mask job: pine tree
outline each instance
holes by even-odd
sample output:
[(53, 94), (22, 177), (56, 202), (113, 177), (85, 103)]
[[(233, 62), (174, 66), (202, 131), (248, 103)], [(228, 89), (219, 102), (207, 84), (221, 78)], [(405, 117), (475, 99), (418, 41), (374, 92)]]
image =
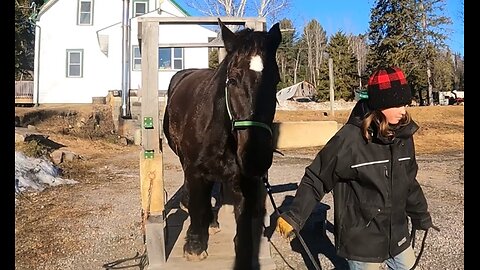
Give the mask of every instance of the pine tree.
[[(354, 90), (358, 88), (359, 84), (357, 72), (357, 61), (349, 45), (347, 37), (342, 31), (339, 31), (331, 38), (328, 44), (327, 49), (328, 56), (333, 59), (334, 83), (335, 99), (337, 100), (341, 98), (347, 100), (352, 100), (354, 97)], [(325, 78), (325, 70), (328, 75), (328, 63), (323, 70), (323, 78)], [(324, 85), (324, 89), (328, 89)]]
[(29, 1), (23, 0), (15, 1), (15, 76), (16, 80), (25, 79), (31, 79), (31, 72), (33, 71), (34, 53), (34, 27), (29, 19), (30, 14)]
[(432, 66), (436, 53), (445, 47), (446, 31), (443, 27), (451, 23), (449, 18), (441, 14), (445, 0), (377, 0), (375, 5), (371, 12), (369, 38), (371, 49), (368, 58), (368, 74), (379, 67), (396, 66), (404, 70), (414, 95), (419, 99), (421, 104), (429, 104), (432, 97)]
[(351, 100), (354, 98), (355, 89), (359, 88), (359, 82), (357, 72), (357, 60), (349, 45), (347, 36), (343, 32), (339, 31), (335, 35), (331, 37), (326, 49), (325, 60), (320, 68), (317, 98), (319, 101), (324, 101), (329, 99), (330, 80), (329, 75), (328, 58), (333, 58), (334, 82), (334, 91), (336, 100), (340, 99)]
[(416, 27), (414, 0), (378, 0), (371, 12), (370, 24), (369, 28), (370, 30), (368, 35), (371, 46), (367, 68), (370, 73), (379, 67), (398, 66), (408, 73), (415, 67), (415, 54), (419, 46), (416, 36), (418, 36), (418, 31)]

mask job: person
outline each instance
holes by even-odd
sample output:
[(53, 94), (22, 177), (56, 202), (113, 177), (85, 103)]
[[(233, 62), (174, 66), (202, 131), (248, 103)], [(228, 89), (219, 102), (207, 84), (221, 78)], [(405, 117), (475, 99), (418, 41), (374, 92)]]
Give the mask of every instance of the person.
[(359, 100), (353, 109), (346, 124), (330, 139), (306, 168), (290, 207), (277, 218), (277, 230), (283, 236), (289, 238), (294, 229), (299, 232), (317, 203), (329, 192), (333, 190), (334, 208), (334, 225), (335, 247), (338, 255), (346, 259), (351, 270), (379, 269), (384, 263), (391, 269), (399, 270), (410, 269), (416, 262), (409, 231), (408, 217), (414, 230), (428, 230), (433, 224), (425, 196), (416, 178), (418, 166), (416, 161), (413, 135), (419, 128), (405, 109), (412, 99), (411, 91), (402, 70), (397, 67), (387, 67), (375, 71), (369, 79), (367, 89), (368, 97)]

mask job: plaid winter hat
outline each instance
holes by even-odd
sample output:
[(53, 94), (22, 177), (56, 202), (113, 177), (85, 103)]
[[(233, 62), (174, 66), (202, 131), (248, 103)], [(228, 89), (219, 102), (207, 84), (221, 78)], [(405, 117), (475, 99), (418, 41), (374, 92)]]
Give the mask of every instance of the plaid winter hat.
[(410, 88), (403, 72), (400, 68), (394, 67), (388, 67), (390, 68), (380, 69), (373, 73), (368, 82), (368, 104), (370, 108), (374, 110), (395, 107), (411, 104), (412, 97)]

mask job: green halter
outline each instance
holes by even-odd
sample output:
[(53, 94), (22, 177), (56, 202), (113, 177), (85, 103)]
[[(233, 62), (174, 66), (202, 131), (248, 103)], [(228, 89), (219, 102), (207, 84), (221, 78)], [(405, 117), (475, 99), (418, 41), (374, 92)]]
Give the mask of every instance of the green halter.
[(232, 122), (232, 129), (238, 129), (242, 128), (253, 127), (254, 126), (263, 128), (267, 130), (271, 134), (269, 135), (273, 135), (273, 133), (270, 126), (264, 123), (256, 121), (246, 120), (234, 120), (231, 111), (229, 104), (228, 91), (227, 86), (225, 86), (225, 94), (226, 106), (229, 117)]

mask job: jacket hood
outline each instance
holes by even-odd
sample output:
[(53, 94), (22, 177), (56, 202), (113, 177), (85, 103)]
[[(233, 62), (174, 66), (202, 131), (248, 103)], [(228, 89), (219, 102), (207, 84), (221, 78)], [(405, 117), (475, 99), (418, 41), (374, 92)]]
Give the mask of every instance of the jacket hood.
[(356, 104), (352, 110), (352, 111), (347, 122), (347, 124), (352, 124), (361, 128), (363, 119), (366, 117), (371, 110), (368, 106), (368, 100), (366, 99), (360, 99)]
[[(351, 124), (361, 128), (364, 118), (372, 111), (368, 105), (368, 99), (360, 99), (353, 108), (348, 120), (346, 124)], [(419, 127), (412, 119), (409, 124), (405, 126), (398, 128), (395, 132), (395, 137), (400, 138), (407, 138), (412, 136), (419, 128)], [(382, 137), (377, 131), (377, 126), (370, 127), (374, 133), (373, 136), (377, 141), (384, 143), (392, 143), (389, 139)]]

